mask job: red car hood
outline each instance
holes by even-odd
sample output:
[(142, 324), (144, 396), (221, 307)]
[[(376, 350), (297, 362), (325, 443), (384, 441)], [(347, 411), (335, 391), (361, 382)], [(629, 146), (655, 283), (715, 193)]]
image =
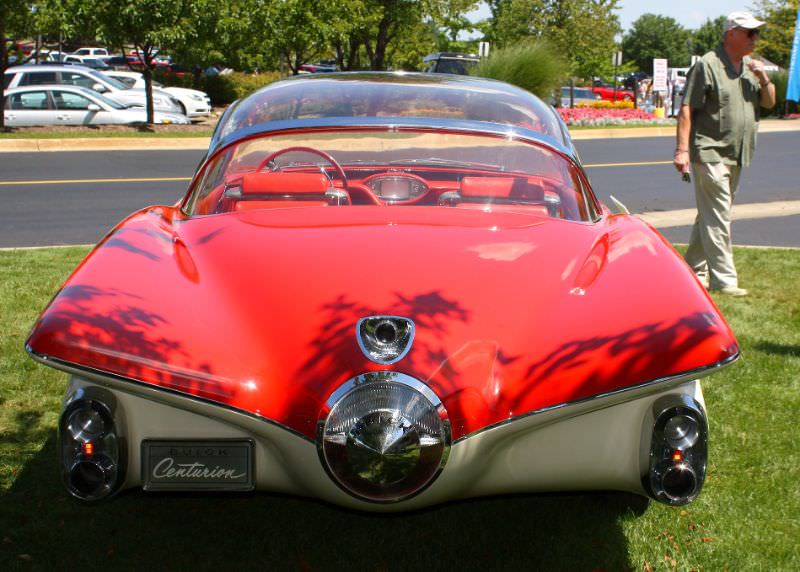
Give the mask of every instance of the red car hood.
[[(36, 324), (27, 344), (33, 353), (219, 402), (278, 422), (312, 438), (323, 403), (340, 384), (365, 371), (393, 369), (423, 380), (439, 395), (449, 412), (454, 439), (510, 417), (717, 364), (738, 354), (736, 340), (716, 308), (680, 258), (658, 234), (634, 217), (612, 216), (592, 225), (519, 214), (422, 207), (366, 207), (269, 210), (184, 219), (172, 208), (157, 207), (137, 213), (119, 225), (78, 268)], [(364, 358), (355, 335), (359, 318), (383, 314), (409, 317), (416, 324), (416, 337), (409, 355), (391, 366), (380, 366)]]

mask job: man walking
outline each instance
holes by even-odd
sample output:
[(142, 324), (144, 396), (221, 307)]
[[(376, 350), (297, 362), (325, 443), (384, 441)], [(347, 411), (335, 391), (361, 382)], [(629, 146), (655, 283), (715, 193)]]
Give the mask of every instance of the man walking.
[(747, 290), (740, 288), (733, 260), (731, 233), (731, 209), (742, 169), (749, 165), (754, 152), (760, 107), (771, 108), (775, 103), (775, 89), (761, 62), (750, 58), (764, 22), (756, 19), (750, 12), (738, 11), (730, 14), (725, 21), (722, 44), (715, 50), (704, 55), (689, 71), (678, 117), (677, 143), (673, 164), (680, 173), (693, 172), (698, 213), (694, 223), (685, 259), (702, 282), (708, 281), (709, 290), (735, 296), (747, 296)]

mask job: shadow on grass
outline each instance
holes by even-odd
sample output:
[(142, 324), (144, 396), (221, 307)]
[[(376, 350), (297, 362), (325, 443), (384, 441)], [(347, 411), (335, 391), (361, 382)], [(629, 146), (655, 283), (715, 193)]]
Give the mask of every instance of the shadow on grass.
[(754, 349), (773, 355), (786, 356), (795, 356), (800, 357), (800, 345), (790, 345), (772, 342), (770, 341), (759, 341), (754, 344)]
[(41, 451), (28, 463), (10, 491), (1, 498), (0, 567), (6, 570), (17, 568), (55, 569), (91, 567), (102, 561), (107, 568), (207, 570), (211, 569), (348, 570), (406, 570), (410, 569), (503, 570), (536, 569), (559, 570), (628, 570), (627, 544), (619, 522), (624, 515), (644, 513), (648, 502), (640, 497), (618, 493), (571, 495), (564, 494), (516, 496), (458, 502), (411, 514), (375, 515), (348, 511), (306, 499), (257, 493), (236, 496), (216, 494), (198, 495), (156, 494), (128, 491), (109, 501), (87, 506), (67, 497), (59, 481), (54, 431)]

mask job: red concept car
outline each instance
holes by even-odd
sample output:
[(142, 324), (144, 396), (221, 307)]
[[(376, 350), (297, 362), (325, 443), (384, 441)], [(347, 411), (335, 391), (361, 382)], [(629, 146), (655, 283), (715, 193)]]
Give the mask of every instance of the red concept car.
[(634, 216), (612, 213), (596, 198), (558, 113), (529, 93), (496, 81), (436, 74), (342, 73), (280, 80), (231, 106), (219, 121), (207, 154), (179, 204), (144, 208), (116, 226), (77, 268), (36, 323), (26, 345), (34, 359), (71, 374), (58, 430), (60, 463), (67, 491), (83, 500), (98, 500), (135, 486), (151, 491), (268, 491), (301, 495), (361, 510), (409, 510), (454, 499), (505, 493), (576, 490), (628, 490), (674, 506), (692, 501), (701, 490), (706, 471), (708, 426), (699, 378), (735, 362), (740, 352), (733, 334), (700, 283), (662, 235)]

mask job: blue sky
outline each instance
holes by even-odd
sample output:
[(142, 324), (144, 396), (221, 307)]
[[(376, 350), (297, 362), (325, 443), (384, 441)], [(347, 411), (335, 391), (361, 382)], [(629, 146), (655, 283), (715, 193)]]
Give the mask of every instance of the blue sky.
[[(752, 5), (745, 0), (746, 3), (729, 0), (667, 0), (663, 1), (643, 0), (620, 0), (621, 8), (619, 12), (620, 20), (623, 30), (627, 31), (635, 20), (643, 14), (648, 13), (659, 14), (672, 17), (687, 29), (696, 29), (709, 18), (713, 19), (720, 15), (726, 15), (732, 11), (750, 9)], [(478, 11), (472, 13), (471, 18), (478, 20), (489, 17), (489, 11), (487, 6), (483, 5)]]

